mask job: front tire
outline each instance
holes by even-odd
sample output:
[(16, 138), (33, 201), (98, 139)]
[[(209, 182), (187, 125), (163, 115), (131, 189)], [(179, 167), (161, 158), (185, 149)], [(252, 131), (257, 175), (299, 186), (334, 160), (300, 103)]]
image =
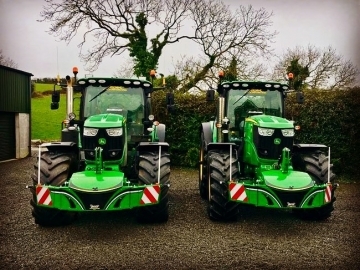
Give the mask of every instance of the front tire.
[(228, 184), (231, 179), (238, 178), (239, 174), (238, 165), (238, 161), (236, 157), (232, 155), (231, 164), (231, 173), (230, 170), (230, 155), (227, 153), (218, 153), (214, 152), (209, 154), (209, 160), (208, 165), (210, 185), (209, 192), (210, 194), (208, 208), (208, 215), (211, 220), (222, 221), (236, 221), (238, 217), (240, 204), (229, 200), (229, 193)]
[(333, 185), (331, 193), (331, 201), (325, 205), (319, 208), (309, 209), (304, 210), (300, 209), (294, 211), (296, 215), (303, 219), (318, 220), (324, 220), (330, 217), (334, 209), (334, 203), (336, 199), (334, 192), (335, 187), (334, 184), (335, 175), (332, 171), (332, 163), (329, 167), (329, 162), (328, 157), (324, 152), (320, 151), (316, 151), (315, 153), (299, 154), (295, 154), (293, 157), (293, 165), (294, 169), (308, 173), (315, 182), (316, 184), (320, 185), (324, 184), (328, 182), (328, 174), (330, 174), (330, 181)]
[[(66, 181), (68, 180), (75, 169), (74, 162), (75, 155), (71, 153), (55, 153), (47, 151), (48, 152), (42, 152), (40, 157), (40, 183), (45, 185), (60, 186)], [(74, 212), (62, 211), (55, 209), (37, 206), (37, 201), (35, 187), (32, 191), (33, 195), (30, 203), (32, 207), (32, 214), (35, 220), (35, 223), (41, 226), (54, 226), (67, 225), (76, 219), (76, 213)], [(38, 184), (38, 162), (34, 166), (35, 172), (32, 176), (32, 179), (34, 187)]]
[[(159, 222), (159, 223), (168, 221), (169, 213), (168, 214), (169, 202), (168, 195), (170, 180), (170, 155), (166, 152), (162, 152), (160, 160), (160, 178), (161, 190), (158, 204), (154, 205), (146, 206), (139, 207), (137, 211), (136, 216), (138, 222), (144, 223), (155, 222)], [(144, 185), (149, 185), (158, 183), (158, 176), (159, 156), (159, 152), (144, 152), (140, 153), (139, 162), (139, 184)]]

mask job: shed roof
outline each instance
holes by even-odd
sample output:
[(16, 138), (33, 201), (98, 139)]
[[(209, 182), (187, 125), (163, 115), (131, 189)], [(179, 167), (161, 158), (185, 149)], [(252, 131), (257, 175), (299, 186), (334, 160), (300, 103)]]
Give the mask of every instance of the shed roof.
[(0, 68), (12, 71), (26, 75), (31, 76), (35, 76), (31, 73), (27, 72), (13, 68), (7, 66), (1, 65), (0, 64)]

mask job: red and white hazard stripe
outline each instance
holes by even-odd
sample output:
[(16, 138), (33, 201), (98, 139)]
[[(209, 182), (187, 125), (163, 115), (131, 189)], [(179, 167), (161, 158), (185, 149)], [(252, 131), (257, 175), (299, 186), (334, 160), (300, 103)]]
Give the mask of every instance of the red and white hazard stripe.
[(143, 194), (141, 199), (140, 204), (153, 204), (158, 202), (160, 193), (160, 187), (159, 185), (155, 185), (153, 186), (148, 186), (144, 189)]
[(42, 205), (46, 205), (51, 206), (52, 204), (51, 196), (51, 192), (50, 192), (49, 188), (42, 186), (37, 186), (36, 188), (36, 192), (37, 200), (38, 204)]
[(248, 200), (245, 189), (244, 185), (242, 184), (232, 182), (229, 184), (230, 196), (232, 200), (247, 202)]
[(327, 203), (331, 201), (331, 193), (332, 187), (331, 185), (327, 185), (325, 190), (324, 193), (325, 203)]

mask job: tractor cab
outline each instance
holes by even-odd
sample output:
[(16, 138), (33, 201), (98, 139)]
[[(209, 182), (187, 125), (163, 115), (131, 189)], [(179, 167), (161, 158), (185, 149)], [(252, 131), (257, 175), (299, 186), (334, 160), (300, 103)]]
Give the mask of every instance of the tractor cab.
[(142, 135), (145, 133), (144, 125), (145, 115), (147, 114), (145, 110), (146, 106), (145, 102), (146, 98), (144, 90), (141, 85), (133, 87), (134, 86), (111, 85), (107, 86), (101, 85), (88, 85), (85, 89), (84, 94), (83, 115), (85, 120), (96, 115), (106, 115), (110, 114), (121, 115), (126, 120), (127, 126), (127, 140), (131, 141), (131, 136)]
[[(72, 95), (73, 91), (67, 91), (67, 97), (68, 109), (67, 118), (64, 122), (65, 126), (62, 131), (62, 141), (80, 143), (78, 133), (83, 134), (85, 137), (91, 135), (88, 130), (92, 131), (106, 129), (111, 129), (121, 128), (122, 132), (121, 136), (125, 136), (127, 143), (135, 145), (142, 141), (151, 141), (149, 129), (153, 123), (153, 117), (151, 114), (151, 94), (154, 90), (152, 83), (146, 80), (134, 79), (110, 78), (91, 78), (82, 78), (76, 81), (76, 85), (72, 87), (75, 92), (81, 92), (81, 95), (78, 109), (74, 107)], [(57, 110), (59, 99), (56, 99), (56, 93), (54, 90), (52, 106)], [(73, 113), (74, 109), (79, 112), (79, 118)]]
[[(284, 117), (284, 98), (289, 89), (288, 85), (274, 82), (257, 82), (247, 81), (245, 82), (235, 81), (233, 82), (224, 82), (220, 84), (217, 90), (219, 94), (219, 102), (224, 105), (218, 106), (217, 120), (218, 134), (218, 139), (233, 142), (242, 142), (245, 135), (245, 127), (246, 122), (252, 123), (255, 121), (254, 116), (262, 116), (259, 121), (274, 121), (279, 120)], [(270, 116), (272, 120), (268, 120)], [(263, 126), (260, 122), (259, 126)]]
[(255, 115), (262, 115), (262, 114), (281, 117), (283, 116), (283, 92), (275, 89), (263, 88), (255, 88), (251, 87), (247, 89), (230, 89), (227, 92), (226, 103), (226, 110), (225, 114), (229, 120), (229, 130), (233, 137), (242, 138), (244, 133), (245, 119)]

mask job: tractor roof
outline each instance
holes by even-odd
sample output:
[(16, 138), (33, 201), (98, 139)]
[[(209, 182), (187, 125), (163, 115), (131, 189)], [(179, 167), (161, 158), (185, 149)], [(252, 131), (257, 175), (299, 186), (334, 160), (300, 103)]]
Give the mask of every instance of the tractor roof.
[(228, 82), (230, 81), (226, 81), (221, 83), (221, 87), (224, 89), (237, 89), (241, 90), (252, 89), (260, 89), (265, 91), (268, 90), (273, 90), (284, 91), (289, 89), (289, 88), (288, 84), (278, 83), (280, 82), (276, 82), (248, 81), (236, 81)]
[(117, 78), (97, 77), (91, 77), (87, 78), (82, 78), (77, 81), (77, 84), (85, 87), (90, 85), (97, 86), (114, 86), (133, 87), (141, 87), (147, 89), (152, 88), (152, 83), (146, 80), (139, 79), (135, 78)]

